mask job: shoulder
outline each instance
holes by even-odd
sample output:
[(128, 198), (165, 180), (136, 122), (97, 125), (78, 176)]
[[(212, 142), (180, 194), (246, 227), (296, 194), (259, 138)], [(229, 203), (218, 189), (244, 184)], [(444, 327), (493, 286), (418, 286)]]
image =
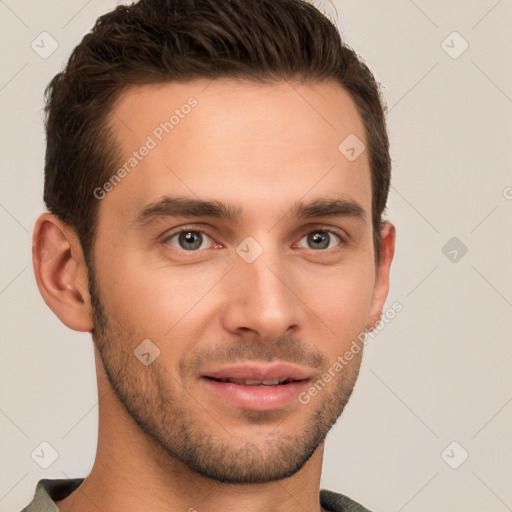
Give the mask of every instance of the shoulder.
[(371, 512), (370, 510), (346, 496), (329, 490), (322, 489), (320, 492), (320, 503), (323, 508), (330, 512)]
[(38, 481), (33, 499), (21, 512), (59, 512), (58, 508), (54, 503), (66, 497), (79, 487), (83, 480), (83, 478), (77, 478), (75, 479), (42, 479)]

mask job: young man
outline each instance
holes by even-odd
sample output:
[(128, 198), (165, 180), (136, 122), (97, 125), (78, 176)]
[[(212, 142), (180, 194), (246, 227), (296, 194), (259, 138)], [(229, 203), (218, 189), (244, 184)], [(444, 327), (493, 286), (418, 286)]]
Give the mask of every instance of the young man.
[[(362, 361), (361, 333), (378, 323), (386, 299), (395, 239), (394, 226), (382, 219), (391, 178), (388, 139), (378, 87), (368, 68), (341, 41), (336, 28), (315, 8), (301, 0), (142, 0), (102, 16), (72, 54), (65, 70), (54, 78), (47, 89), (47, 144), (44, 197), (49, 211), (39, 216), (34, 229), (34, 268), (39, 289), (47, 305), (70, 329), (91, 332), (95, 350), (99, 403), (98, 446), (94, 466), (86, 479), (40, 481), (27, 511), (101, 512), (168, 511), (367, 511), (345, 495), (319, 489), (325, 437), (349, 400)], [(350, 349), (353, 357), (339, 357)]]

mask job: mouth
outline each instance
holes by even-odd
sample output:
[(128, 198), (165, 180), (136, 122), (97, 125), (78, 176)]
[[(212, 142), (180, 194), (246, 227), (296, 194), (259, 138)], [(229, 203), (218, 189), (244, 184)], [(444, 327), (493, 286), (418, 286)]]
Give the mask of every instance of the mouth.
[(228, 378), (218, 379), (211, 377), (206, 377), (207, 378), (219, 382), (233, 383), (238, 385), (253, 386), (262, 386), (264, 387), (288, 384), (292, 382), (301, 382), (302, 378), (298, 380), (289, 378), (268, 380), (241, 379), (233, 378)]
[(202, 380), (206, 386), (208, 391), (215, 394), (217, 399), (221, 398), (230, 405), (238, 408), (254, 410), (273, 410), (285, 408), (297, 401), (298, 394), (308, 386), (311, 379), (311, 373), (306, 370), (285, 364), (263, 365), (247, 364), (224, 368), (219, 370), (207, 372), (202, 376)]

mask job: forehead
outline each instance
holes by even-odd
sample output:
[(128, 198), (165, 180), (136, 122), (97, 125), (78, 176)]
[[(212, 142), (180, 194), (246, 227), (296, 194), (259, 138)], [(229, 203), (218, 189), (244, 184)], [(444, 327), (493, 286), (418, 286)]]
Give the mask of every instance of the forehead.
[(360, 145), (356, 149), (366, 146), (364, 126), (351, 97), (340, 85), (332, 82), (316, 83), (278, 82), (267, 84), (220, 79), (211, 81), (199, 80), (183, 83), (156, 84), (131, 87), (122, 93), (111, 112), (110, 121), (123, 156), (117, 170), (124, 169), (100, 205), (100, 209), (114, 207), (127, 218), (132, 218), (147, 204), (169, 194), (220, 200), (241, 207), (248, 214), (265, 208), (278, 214), (279, 207), (302, 198), (344, 194), (356, 200), (369, 210), (371, 206), (371, 180), (366, 150), (355, 160), (350, 159), (339, 149), (344, 140)]

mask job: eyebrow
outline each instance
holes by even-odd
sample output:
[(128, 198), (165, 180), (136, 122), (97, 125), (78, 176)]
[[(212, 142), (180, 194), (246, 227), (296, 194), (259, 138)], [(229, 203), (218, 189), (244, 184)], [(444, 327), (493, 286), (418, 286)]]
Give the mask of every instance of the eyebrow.
[[(136, 228), (143, 228), (160, 220), (172, 217), (209, 217), (236, 222), (242, 219), (242, 207), (226, 204), (216, 200), (206, 200), (184, 197), (174, 197), (166, 196), (161, 199), (144, 207), (136, 217), (133, 222)], [(301, 200), (294, 202), (288, 216), (302, 219), (316, 217), (350, 217), (365, 223), (367, 219), (366, 212), (362, 206), (352, 199), (343, 197), (330, 199), (326, 198), (317, 199), (307, 203)]]

